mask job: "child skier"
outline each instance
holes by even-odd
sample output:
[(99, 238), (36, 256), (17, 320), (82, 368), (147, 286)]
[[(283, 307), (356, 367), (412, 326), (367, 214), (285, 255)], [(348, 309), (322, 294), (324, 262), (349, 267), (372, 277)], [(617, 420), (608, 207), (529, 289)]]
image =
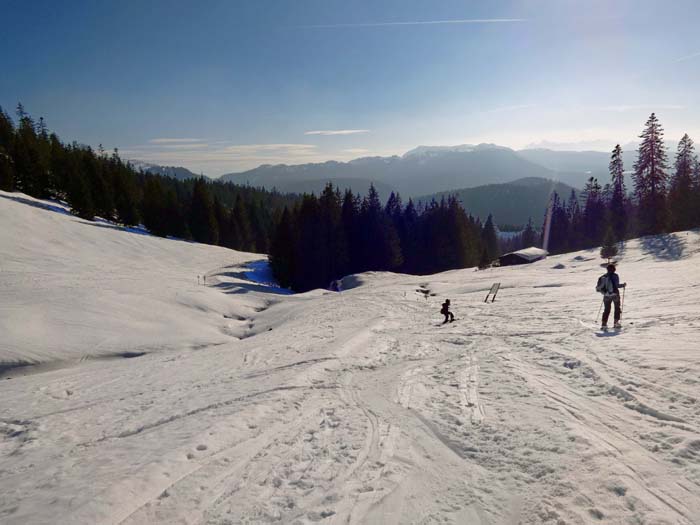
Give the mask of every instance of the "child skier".
[(446, 299), (442, 306), (440, 313), (445, 316), (445, 320), (444, 320), (443, 324), (454, 321), (454, 316), (449, 310), (450, 304), (450, 300)]

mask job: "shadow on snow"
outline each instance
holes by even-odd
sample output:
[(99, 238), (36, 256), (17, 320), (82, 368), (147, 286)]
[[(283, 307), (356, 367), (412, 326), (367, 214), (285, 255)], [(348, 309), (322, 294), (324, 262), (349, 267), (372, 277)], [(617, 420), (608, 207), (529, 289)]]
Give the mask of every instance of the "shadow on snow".
[(675, 234), (663, 234), (659, 235), (645, 237), (640, 239), (640, 246), (644, 254), (652, 255), (655, 259), (669, 261), (678, 260), (684, 257), (684, 253), (686, 248), (686, 241)]

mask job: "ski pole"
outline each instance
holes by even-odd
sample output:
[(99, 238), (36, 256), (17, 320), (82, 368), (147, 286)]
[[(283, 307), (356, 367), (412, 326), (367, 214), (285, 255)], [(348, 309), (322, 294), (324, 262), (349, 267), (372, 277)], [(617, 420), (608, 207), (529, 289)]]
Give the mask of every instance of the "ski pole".
[(601, 302), (598, 312), (595, 319), (595, 323), (597, 324), (600, 313), (601, 310), (604, 303), (604, 298)]
[(623, 292), (621, 301), (620, 312), (620, 318), (624, 310), (624, 301), (626, 289), (626, 283), (624, 288), (623, 286)]

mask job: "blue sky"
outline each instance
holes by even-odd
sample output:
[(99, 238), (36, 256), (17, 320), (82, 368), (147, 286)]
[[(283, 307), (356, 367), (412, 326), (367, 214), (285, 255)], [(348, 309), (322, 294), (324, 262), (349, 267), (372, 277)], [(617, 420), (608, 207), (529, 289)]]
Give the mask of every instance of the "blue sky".
[(559, 148), (604, 149), (634, 140), (651, 111), (657, 112), (670, 140), (677, 141), (684, 131), (700, 139), (700, 30), (700, 3), (695, 0), (617, 0), (583, 1), (553, 0), (465, 1), (450, 0), (340, 1), (336, 0), (114, 1), (71, 1), (51, 2), (0, 0), (3, 18), (0, 105), (11, 112), (19, 100), (33, 116), (44, 116), (50, 128), (67, 140), (120, 149), (123, 157), (183, 166), (212, 175), (254, 167), (262, 163), (294, 163), (402, 153), (416, 146), (488, 142), (519, 148), (535, 144)]

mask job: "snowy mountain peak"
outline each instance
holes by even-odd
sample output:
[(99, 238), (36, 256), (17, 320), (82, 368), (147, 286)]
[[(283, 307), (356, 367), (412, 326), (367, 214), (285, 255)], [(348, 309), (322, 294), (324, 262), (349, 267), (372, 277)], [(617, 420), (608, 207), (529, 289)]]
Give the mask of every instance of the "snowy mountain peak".
[(165, 166), (132, 159), (126, 160), (134, 169), (153, 174), (175, 178), (179, 180), (183, 180), (205, 176), (202, 174), (197, 174), (183, 167), (171, 166)]
[(492, 150), (509, 150), (509, 148), (489, 143), (480, 143), (482, 144), (474, 145), (466, 144), (451, 146), (424, 146), (422, 145), (410, 150), (403, 155), (403, 158), (420, 158), (433, 157), (445, 153), (469, 153), (477, 151)]

